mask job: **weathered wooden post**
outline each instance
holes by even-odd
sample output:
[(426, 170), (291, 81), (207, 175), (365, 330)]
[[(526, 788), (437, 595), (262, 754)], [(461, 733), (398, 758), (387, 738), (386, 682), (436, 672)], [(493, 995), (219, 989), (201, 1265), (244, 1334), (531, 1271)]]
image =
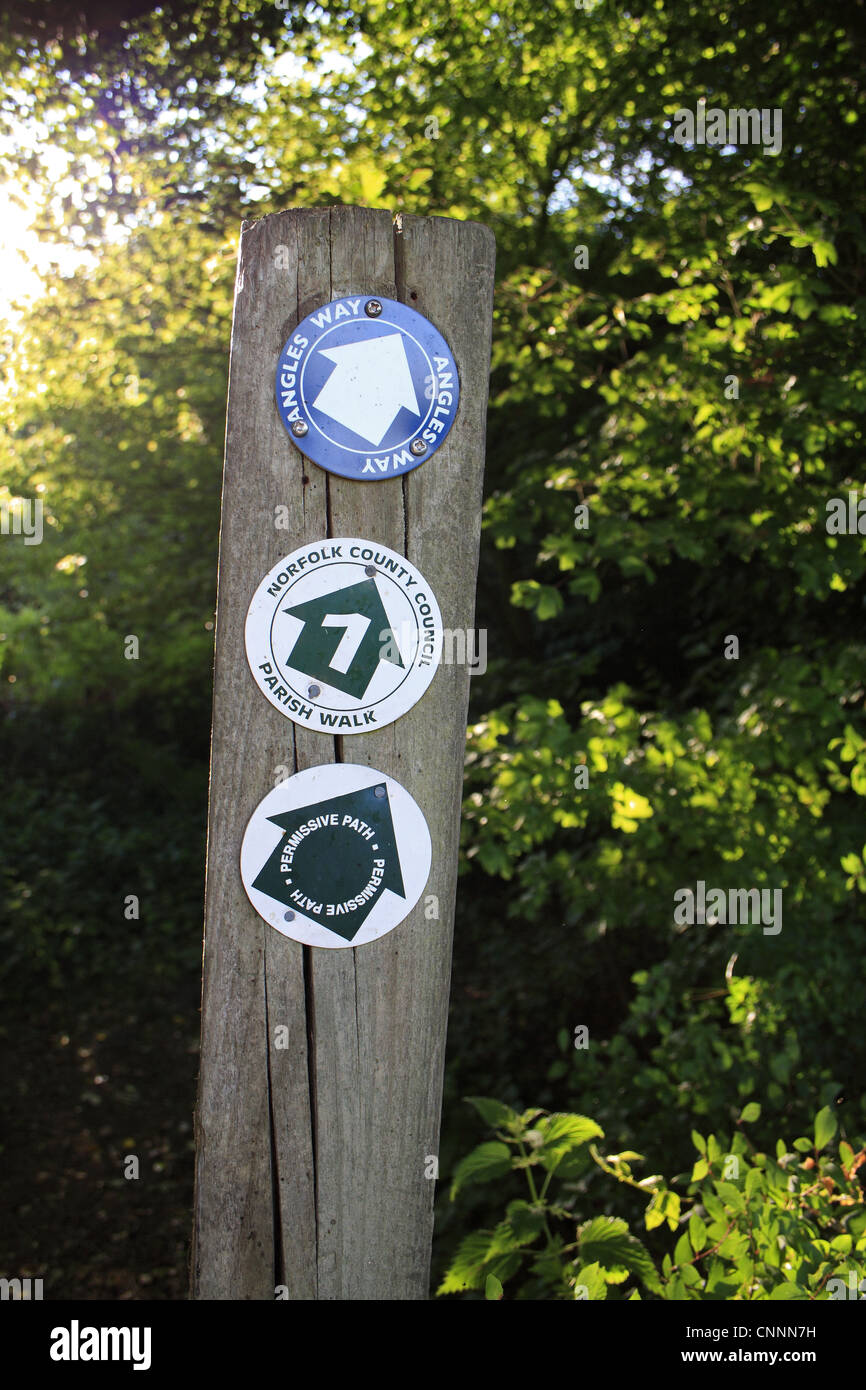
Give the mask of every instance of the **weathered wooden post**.
[[(248, 606), (276, 563), (300, 548), (338, 537), (363, 538), (380, 555), (406, 556), (436, 597), (445, 630), (472, 630), (478, 553), (495, 248), (491, 232), (480, 224), (338, 207), (277, 213), (242, 228), (233, 323), (220, 550), (207, 873), (192, 1292), (199, 1299), (422, 1299), (428, 1292), (434, 1182), (429, 1176), (438, 1145), (469, 675), (467, 664), (439, 664), (426, 691), (401, 715), (366, 732), (333, 734), (351, 721), (316, 724), (313, 679), (292, 718), (282, 684), (265, 697), (268, 663), (245, 651)], [(425, 816), (433, 849), (429, 876), (411, 913), (386, 934), (344, 950), (302, 944), (262, 918), (262, 901), (242, 880), (239, 862), (244, 833), (256, 808), (282, 778), (328, 764), (361, 764), (399, 783)], [(316, 310), (349, 295), (372, 317), (393, 299), (428, 318), (449, 345), (459, 376), (459, 407), (447, 437), (430, 434), (432, 456), (396, 464), (371, 443), (365, 447), (379, 478), (360, 482), (325, 470), (299, 452), (305, 430), (275, 398), (275, 374), (282, 359), (293, 386), (296, 327)], [(296, 895), (284, 898), (290, 930), (307, 920), (312, 939), (345, 946), (314, 914), (338, 909)], [(420, 416), (427, 407), (397, 379), (414, 352), (410, 336), (390, 345), (407, 357), (386, 362), (398, 401)], [(349, 645), (329, 660), (337, 672), (358, 644), (350, 626), (368, 620), (336, 611), (320, 622)], [(423, 872), (403, 844), (402, 878)], [(349, 347), (332, 354), (351, 387)], [(277, 848), (272, 861), (284, 874), (292, 851)], [(338, 420), (358, 424), (338, 401), (328, 406)], [(363, 571), (387, 590), (374, 562)], [(374, 442), (382, 424), (362, 426)], [(367, 894), (380, 890), (375, 868)]]

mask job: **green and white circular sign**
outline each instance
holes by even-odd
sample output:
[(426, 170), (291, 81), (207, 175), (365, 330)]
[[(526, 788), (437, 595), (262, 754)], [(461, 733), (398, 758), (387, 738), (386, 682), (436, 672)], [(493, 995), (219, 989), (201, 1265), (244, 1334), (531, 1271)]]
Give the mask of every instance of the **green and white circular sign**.
[(403, 715), (424, 694), (432, 679), (442, 653), (442, 621), (437, 601), (421, 572), (401, 555), (380, 544), (357, 538), (335, 538), (302, 546), (276, 564), (260, 583), (248, 609), (245, 633), (246, 654), (253, 676), (266, 698), (292, 720), (320, 733), (346, 735), (383, 727)]
[(432, 861), (431, 839), (424, 815), (412, 797), (397, 781), (374, 769), (354, 764), (332, 764), (307, 769), (283, 781), (262, 800), (249, 821), (241, 847), (240, 866), (245, 891), (257, 913), (280, 932), (304, 944), (333, 949), (358, 946), (381, 937), (402, 922), (418, 900), (426, 884)]

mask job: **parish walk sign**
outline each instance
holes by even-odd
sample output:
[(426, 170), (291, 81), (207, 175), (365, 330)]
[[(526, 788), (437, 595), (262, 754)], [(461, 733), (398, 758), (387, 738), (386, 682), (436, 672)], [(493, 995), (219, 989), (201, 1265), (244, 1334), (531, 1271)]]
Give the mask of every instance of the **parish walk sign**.
[(308, 769), (285, 780), (266, 796), (250, 818), (241, 847), (241, 874), (245, 890), (256, 912), (280, 932), (306, 945), (339, 948), (362, 945), (387, 933), (408, 915), (426, 885), (432, 858), (431, 838), (423, 813), (402, 785), (379, 771), (353, 764), (329, 764)]
[(357, 538), (336, 538), (305, 545), (278, 562), (260, 583), (249, 606), (245, 631), (246, 654), (252, 675), (266, 699), (295, 722), (323, 734), (349, 734), (384, 727), (410, 709), (428, 688), (442, 654), (442, 621), (437, 601), (421, 572), (404, 557), (382, 545)]
[(312, 461), (328, 471), (361, 481), (381, 481), (404, 474), (429, 458), (441, 446), (455, 419), (459, 401), (459, 383), (456, 363), (444, 338), (426, 317), (395, 300), (360, 295), (335, 300), (305, 317), (283, 347), (276, 372), (276, 396), (279, 413), (296, 446)]

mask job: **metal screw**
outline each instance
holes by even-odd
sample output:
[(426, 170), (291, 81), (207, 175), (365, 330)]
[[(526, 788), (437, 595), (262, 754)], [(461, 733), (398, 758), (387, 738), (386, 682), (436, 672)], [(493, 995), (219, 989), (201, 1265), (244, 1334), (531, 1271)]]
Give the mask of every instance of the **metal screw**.
[(410, 448), (411, 452), (415, 455), (421, 455), (427, 451), (427, 443), (422, 438), (417, 438), (411, 443)]
[(375, 576), (376, 572), (375, 566), (371, 565), (365, 566), (365, 574), (368, 576)]
[(370, 299), (365, 305), (365, 312), (370, 318), (375, 318), (381, 315), (383, 307), (380, 301), (376, 299)]
[(309, 427), (306, 422), (299, 420), (292, 423), (292, 432), (295, 437), (304, 437), (308, 432)]
[(374, 794), (377, 798), (383, 798), (386, 794), (386, 790), (385, 786), (380, 785), (380, 786), (375, 787)]
[(284, 919), (286, 922), (293, 921), (295, 916), (294, 911), (287, 911), (284, 915)]
[(311, 698), (315, 698), (320, 695), (321, 691), (320, 686), (313, 684), (311, 684), (308, 689), (308, 696)]

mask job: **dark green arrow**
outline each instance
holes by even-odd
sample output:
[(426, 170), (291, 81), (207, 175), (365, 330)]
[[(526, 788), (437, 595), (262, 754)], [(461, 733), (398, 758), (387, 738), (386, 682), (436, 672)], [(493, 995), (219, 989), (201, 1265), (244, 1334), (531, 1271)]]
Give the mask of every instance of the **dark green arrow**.
[[(386, 888), (405, 899), (405, 890), (386, 785), (380, 784), (267, 818), (285, 833), (254, 881), (255, 888), (348, 940), (353, 939)], [(350, 909), (336, 910), (369, 889), (367, 900)], [(329, 823), (316, 824), (301, 835), (302, 829), (326, 817)], [(384, 865), (376, 865), (375, 860), (384, 860)]]
[[(342, 589), (282, 610), (303, 621), (304, 626), (288, 655), (292, 666), (310, 677), (324, 682), (358, 699), (362, 700), (382, 658), (400, 667), (404, 667), (375, 579), (367, 578)], [(323, 627), (323, 619), (328, 615), (360, 615), (370, 622), (346, 672), (338, 671), (330, 664), (345, 633), (344, 627)]]

